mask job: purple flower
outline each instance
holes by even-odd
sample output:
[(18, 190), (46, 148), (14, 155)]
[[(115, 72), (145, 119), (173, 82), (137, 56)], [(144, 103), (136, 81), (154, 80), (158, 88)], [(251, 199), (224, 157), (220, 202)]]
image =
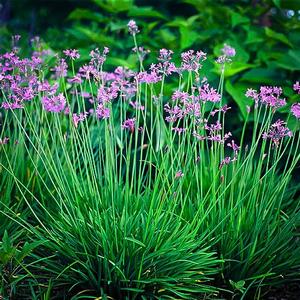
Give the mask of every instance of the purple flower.
[(211, 124), (209, 125), (206, 123), (204, 127), (205, 129), (210, 131), (211, 133), (215, 133), (214, 132), (222, 130), (222, 126), (220, 122), (218, 120), (215, 124)]
[(262, 86), (259, 92), (256, 92), (258, 91), (252, 89), (248, 89), (245, 95), (250, 98), (252, 98), (255, 102), (257, 108), (258, 103), (268, 106), (272, 107), (277, 108), (284, 106), (286, 103), (285, 99), (281, 98), (282, 90), (280, 87)]
[(281, 120), (277, 120), (276, 122), (272, 124), (268, 131), (268, 132), (263, 133), (262, 138), (265, 139), (271, 139), (275, 146), (278, 146), (281, 139), (282, 140), (285, 136), (290, 137), (292, 136), (292, 132), (285, 126), (286, 124), (287, 123)]
[(235, 152), (234, 153), (236, 157), (237, 153), (240, 149), (240, 147), (236, 144), (235, 143), (233, 139), (231, 142), (232, 143), (227, 143), (227, 146), (231, 148), (233, 148), (231, 149)]
[(189, 50), (187, 51), (182, 53), (181, 56), (182, 61), (181, 64), (181, 70), (193, 71), (198, 72), (198, 71), (202, 66), (200, 62), (206, 60), (206, 53), (205, 53), (201, 51), (197, 51), (195, 54), (194, 50)]
[[(90, 52), (91, 62), (90, 60), (90, 65), (95, 67), (96, 68), (101, 68), (106, 60), (107, 56), (108, 52), (109, 54), (109, 49), (108, 47), (104, 47), (102, 52), (102, 54), (98, 48), (95, 49)], [(96, 72), (95, 68), (92, 72), (94, 75)]]
[(194, 131), (193, 134), (194, 137), (201, 141), (206, 139), (206, 137), (202, 135), (201, 135)]
[(176, 90), (173, 94), (172, 96), (172, 100), (175, 101), (179, 100), (182, 103), (186, 103), (188, 100), (190, 96), (187, 92), (184, 92)]
[(170, 61), (174, 52), (171, 50), (169, 50), (164, 48), (159, 50), (159, 55), (158, 60), (162, 62)]
[(110, 102), (114, 99), (117, 98), (118, 94), (118, 88), (114, 86), (110, 87), (100, 87), (98, 90), (97, 96), (97, 100), (101, 103), (105, 103)]
[(216, 113), (221, 112), (226, 113), (229, 109), (230, 111), (231, 107), (229, 107), (226, 105), (224, 105), (224, 106), (218, 109), (213, 110), (210, 114), (210, 115), (214, 116)]
[(135, 21), (134, 20), (130, 20), (127, 25), (129, 33), (132, 35), (134, 35), (138, 33), (139, 31), (138, 26), (137, 26)]
[(221, 100), (221, 96), (214, 88), (210, 88), (208, 82), (201, 87), (198, 88), (199, 93), (199, 97), (202, 101), (206, 102), (206, 101), (215, 103), (220, 101)]
[(81, 80), (80, 76), (77, 75), (73, 77), (68, 79), (67, 81), (70, 83), (78, 83), (78, 84), (82, 83), (82, 78)]
[(134, 132), (136, 119), (134, 118), (130, 118), (132, 119), (128, 119), (124, 121), (122, 125), (121, 124), (122, 129), (129, 129), (132, 133)]
[(5, 109), (6, 110), (22, 109), (23, 107), (23, 105), (21, 101), (17, 101), (16, 99), (16, 101), (11, 103), (7, 102), (3, 102), (1, 106), (1, 108)]
[(83, 66), (79, 68), (79, 70), (80, 76), (81, 76), (89, 80), (91, 77), (91, 75), (95, 75), (97, 72), (97, 71), (93, 65), (83, 65)]
[(83, 121), (87, 118), (88, 114), (88, 112), (83, 112), (85, 113), (73, 114), (72, 118), (75, 126), (76, 127), (78, 127), (78, 123)]
[(150, 50), (147, 49), (147, 50), (143, 47), (134, 47), (132, 50), (133, 52), (138, 53), (141, 60), (143, 61), (146, 56), (146, 55), (150, 53)]
[(105, 107), (104, 105), (100, 103), (97, 107), (95, 113), (96, 111), (96, 116), (100, 119), (108, 119), (110, 116), (110, 109)]
[(180, 107), (176, 105), (175, 105), (172, 109), (168, 103), (164, 105), (164, 110), (169, 113), (169, 116), (168, 116), (164, 119), (168, 122), (175, 122), (179, 119), (182, 119), (185, 115), (186, 114), (185, 110)]
[(236, 50), (232, 47), (226, 44), (224, 44), (224, 46), (221, 51), (222, 51), (223, 54), (228, 57), (234, 57), (236, 54)]
[(150, 84), (151, 83), (156, 83), (158, 82), (163, 78), (155, 72), (148, 73), (146, 72), (141, 72), (136, 75), (136, 80), (140, 83), (146, 83)]
[(171, 131), (173, 131), (180, 135), (180, 134), (184, 133), (187, 129), (185, 128), (175, 127), (171, 129), (173, 130)]
[(131, 101), (128, 103), (134, 108), (138, 110), (142, 110), (142, 112), (145, 108), (145, 107), (136, 101), (135, 102)]
[(232, 161), (230, 157), (225, 157), (221, 162), (219, 168), (220, 169), (222, 169), (224, 165), (227, 165)]
[(286, 103), (285, 99), (281, 99), (280, 97), (282, 93), (282, 89), (279, 87), (274, 87), (262, 86), (260, 89), (260, 102), (264, 104), (273, 107), (281, 107), (285, 105)]
[(175, 175), (175, 179), (179, 179), (183, 177), (184, 176), (184, 172), (183, 174), (182, 170), (178, 170)]
[(292, 105), (291, 110), (292, 114), (298, 119), (300, 119), (300, 103), (296, 103)]
[(4, 145), (8, 143), (9, 142), (9, 138), (8, 137), (4, 137), (3, 140), (0, 138), (0, 145)]
[(73, 60), (80, 58), (80, 53), (79, 55), (78, 50), (74, 49), (66, 49), (68, 50), (64, 50), (63, 53), (68, 57)]
[(298, 80), (293, 86), (294, 91), (296, 91), (299, 95), (300, 93), (300, 85)]
[(44, 97), (42, 99), (42, 103), (45, 110), (51, 112), (55, 112), (57, 113), (63, 111), (66, 105), (66, 100), (62, 93), (60, 93), (60, 94), (56, 96)]
[(55, 73), (55, 77), (57, 78), (66, 77), (67, 75), (67, 69), (68, 67), (66, 61), (64, 59), (60, 59), (57, 65), (52, 69)]

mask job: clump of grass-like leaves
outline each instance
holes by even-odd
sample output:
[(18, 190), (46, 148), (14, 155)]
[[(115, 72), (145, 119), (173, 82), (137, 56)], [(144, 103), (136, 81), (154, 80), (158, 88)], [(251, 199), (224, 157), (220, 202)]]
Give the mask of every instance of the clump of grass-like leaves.
[[(0, 153), (1, 219), (0, 232), (3, 236), (0, 246), (1, 260), (1, 273), (0, 291), (4, 296), (31, 297), (35, 299), (89, 298), (116, 299), (208, 299), (217, 297), (220, 291), (232, 297), (239, 293), (244, 297), (250, 293), (257, 293), (257, 299), (264, 288), (293, 278), (300, 271), (300, 252), (298, 242), (299, 219), (298, 186), (294, 183), (293, 174), (299, 160), (299, 133), (296, 127), (292, 132), (284, 121), (278, 119), (277, 110), (286, 104), (280, 87), (261, 87), (259, 91), (249, 89), (245, 95), (253, 99), (253, 107), (247, 107), (247, 115), (236, 138), (227, 130), (229, 105), (225, 103), (222, 95), (225, 69), (235, 54), (235, 50), (226, 44), (217, 62), (222, 70), (218, 89), (211, 87), (201, 70), (206, 57), (204, 52), (191, 50), (181, 54), (182, 62), (178, 67), (172, 61), (172, 50), (161, 49), (156, 63), (147, 68), (142, 63), (147, 51), (137, 45), (138, 26), (132, 20), (128, 25), (134, 41), (140, 69), (135, 71), (121, 67), (109, 72), (103, 69), (109, 49), (92, 51), (89, 63), (79, 67), (77, 61), (80, 56), (77, 50), (64, 50), (69, 64), (61, 57), (55, 66), (51, 66), (51, 55), (42, 50), (34, 52), (30, 59), (21, 59), (16, 48), (0, 57), (2, 123)], [(287, 118), (296, 120), (300, 117), (299, 104), (293, 104)], [(170, 95), (165, 87), (167, 81), (176, 86)], [(299, 93), (299, 84), (295, 83), (294, 90)]]

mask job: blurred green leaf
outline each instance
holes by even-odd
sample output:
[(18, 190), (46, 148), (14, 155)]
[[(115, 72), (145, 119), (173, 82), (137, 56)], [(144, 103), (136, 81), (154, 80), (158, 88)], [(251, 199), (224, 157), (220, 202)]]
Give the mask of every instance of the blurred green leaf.
[(109, 12), (115, 14), (122, 12), (124, 12), (129, 10), (133, 7), (134, 1), (135, 0), (93, 0), (97, 5)]
[(280, 59), (275, 62), (277, 65), (279, 67), (292, 71), (300, 70), (300, 50), (289, 50), (287, 54), (282, 55), (281, 59)]
[(188, 29), (190, 28), (182, 27), (180, 29), (180, 46), (181, 50), (184, 49), (185, 49), (193, 45), (196, 40), (198, 39), (198, 34), (195, 32)]
[[(225, 74), (224, 72), (225, 77), (230, 77), (239, 73), (245, 70), (256, 66), (253, 64), (249, 64), (241, 62), (234, 62), (230, 64), (228, 64), (226, 65), (225, 70)], [(221, 67), (219, 64), (215, 63), (215, 67), (214, 70), (217, 74), (221, 74)]]
[(136, 66), (137, 62), (137, 59), (135, 55), (131, 55), (127, 60), (119, 58), (120, 57), (108, 57), (106, 63), (108, 65), (114, 66), (116, 67), (121, 65), (122, 66), (127, 67), (132, 69)]
[(240, 24), (248, 23), (250, 22), (249, 18), (246, 17), (236, 12), (232, 11), (231, 14), (231, 21), (232, 27), (234, 27)]
[(296, 10), (300, 10), (300, 1), (296, 0), (281, 0), (280, 3), (280, 7), (286, 9)]
[(244, 73), (240, 80), (246, 82), (261, 84), (268, 84), (270, 85), (275, 84), (279, 84), (284, 80), (283, 75), (279, 73), (278, 69), (266, 68), (254, 68)]
[(292, 47), (292, 45), (286, 36), (286, 35), (274, 31), (268, 27), (265, 27), (265, 32), (267, 36), (271, 38), (279, 41), (291, 47)]
[(260, 32), (256, 30), (249, 30), (247, 33), (247, 38), (245, 42), (247, 44), (258, 44), (264, 41), (264, 40)]
[(142, 7), (134, 6), (129, 10), (128, 15), (128, 16), (133, 17), (150, 17), (163, 19), (167, 19), (163, 14), (156, 10), (151, 7)]
[(247, 115), (247, 106), (250, 106), (254, 103), (244, 95), (247, 89), (249, 86), (246, 84), (237, 83), (233, 85), (228, 79), (225, 84), (225, 89), (230, 95), (239, 107), (241, 112), (244, 119), (246, 119)]
[(117, 44), (117, 42), (111, 37), (107, 35), (101, 34), (92, 30), (91, 30), (86, 27), (81, 26), (78, 26), (68, 29), (68, 33), (69, 32), (73, 35), (78, 38), (87, 38), (96, 43), (100, 44), (100, 46), (113, 45)]
[(84, 19), (98, 22), (102, 22), (107, 18), (105, 18), (99, 13), (94, 12), (88, 9), (77, 8), (71, 12), (68, 17), (69, 20), (80, 20)]
[(273, 2), (279, 9), (281, 6), (281, 0), (273, 0)]

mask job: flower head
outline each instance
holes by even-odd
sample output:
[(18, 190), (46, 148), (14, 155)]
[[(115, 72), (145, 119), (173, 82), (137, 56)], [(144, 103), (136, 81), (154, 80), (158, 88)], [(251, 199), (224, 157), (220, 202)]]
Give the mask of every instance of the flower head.
[(214, 102), (212, 103), (218, 102), (221, 100), (221, 96), (214, 88), (210, 87), (208, 83), (205, 83), (202, 87), (198, 88), (199, 94), (199, 99), (205, 102)]
[(4, 145), (8, 143), (10, 139), (8, 137), (4, 137), (2, 140), (0, 137), (0, 145)]
[(130, 20), (127, 25), (129, 33), (132, 35), (134, 35), (138, 33), (139, 31), (138, 26), (137, 26), (135, 21), (134, 20)]
[(181, 65), (181, 69), (184, 70), (191, 71), (195, 71), (197, 72), (202, 66), (200, 62), (206, 60), (206, 53), (205, 53), (201, 51), (197, 51), (195, 54), (194, 50), (189, 50), (187, 51), (182, 53), (181, 56), (181, 61), (182, 59)]
[(128, 119), (124, 121), (122, 125), (121, 124), (122, 129), (129, 129), (132, 133), (134, 132), (136, 119), (134, 118), (130, 118), (132, 119)]
[(97, 107), (95, 113), (96, 111), (96, 116), (100, 119), (108, 119), (110, 116), (110, 109), (105, 107), (101, 102)]
[(294, 91), (296, 91), (299, 95), (300, 93), (300, 85), (298, 80), (293, 86)]
[(56, 78), (65, 77), (67, 76), (67, 69), (68, 67), (66, 61), (64, 59), (60, 59), (58, 63), (53, 69), (54, 73), (55, 71), (55, 76)]
[(183, 174), (182, 170), (178, 170), (175, 175), (175, 179), (179, 179), (183, 177), (184, 176), (184, 172)]
[(256, 106), (260, 103), (261, 104), (275, 108), (278, 108), (283, 106), (287, 103), (286, 102), (284, 98), (281, 98), (282, 90), (280, 87), (272, 86), (261, 86), (259, 93), (257, 90), (249, 89), (248, 89), (246, 93), (246, 97), (252, 98), (255, 102)]
[(68, 50), (64, 50), (63, 53), (68, 57), (73, 60), (80, 58), (80, 53), (79, 55), (78, 50), (74, 49), (66, 49)]
[(226, 44), (224, 44), (224, 46), (221, 51), (222, 51), (223, 54), (228, 57), (234, 57), (236, 54), (236, 50), (232, 47)]
[(226, 165), (230, 164), (231, 160), (232, 161), (230, 157), (225, 157), (221, 162), (219, 168), (220, 169), (221, 169)]
[(56, 112), (56, 113), (60, 112), (64, 110), (66, 104), (66, 100), (62, 93), (60, 93), (60, 94), (56, 96), (52, 96), (48, 97), (47, 96), (42, 98), (42, 103), (45, 110), (51, 112)]
[(281, 139), (282, 140), (285, 136), (290, 137), (292, 136), (292, 132), (285, 126), (286, 124), (287, 123), (281, 120), (277, 120), (276, 122), (272, 124), (268, 131), (268, 132), (263, 133), (262, 138), (265, 139), (269, 139), (273, 142), (275, 146), (278, 146)]
[(291, 110), (292, 114), (298, 119), (300, 119), (300, 103), (296, 103), (292, 105)]
[(73, 114), (72, 118), (75, 126), (76, 127), (78, 127), (78, 123), (83, 121), (87, 118), (88, 114), (88, 112), (83, 112), (85, 113)]

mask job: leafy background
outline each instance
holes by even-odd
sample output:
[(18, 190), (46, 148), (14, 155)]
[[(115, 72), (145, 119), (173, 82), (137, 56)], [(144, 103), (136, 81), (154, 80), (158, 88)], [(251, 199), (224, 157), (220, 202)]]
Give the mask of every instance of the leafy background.
[(136, 67), (136, 58), (131, 50), (133, 46), (132, 39), (128, 34), (126, 25), (129, 19), (135, 19), (141, 29), (138, 39), (138, 44), (152, 50), (148, 62), (154, 59), (159, 48), (174, 49), (178, 61), (180, 52), (189, 49), (201, 49), (210, 55), (203, 68), (203, 74), (217, 85), (220, 70), (214, 61), (224, 43), (232, 45), (238, 51), (234, 61), (226, 70), (225, 95), (229, 102), (233, 100), (239, 112), (238, 120), (246, 115), (246, 107), (249, 103), (244, 94), (247, 87), (257, 87), (261, 85), (281, 85), (290, 104), (296, 101), (291, 88), (293, 82), (299, 79), (300, 61), (300, 1), (290, 0), (242, 0), (238, 1), (224, 0), (166, 0), (162, 1), (154, 0), (141, 1), (123, 0), (2, 0), (0, 15), (0, 44), (2, 48), (9, 49), (11, 35), (19, 33), (23, 36), (23, 46), (28, 45), (31, 38), (37, 35), (41, 36), (46, 47), (57, 51), (68, 48), (76, 48), (80, 50), (83, 60), (87, 60), (90, 48), (107, 46), (111, 48), (110, 58), (107, 63), (111, 68), (121, 64), (132, 68)]

